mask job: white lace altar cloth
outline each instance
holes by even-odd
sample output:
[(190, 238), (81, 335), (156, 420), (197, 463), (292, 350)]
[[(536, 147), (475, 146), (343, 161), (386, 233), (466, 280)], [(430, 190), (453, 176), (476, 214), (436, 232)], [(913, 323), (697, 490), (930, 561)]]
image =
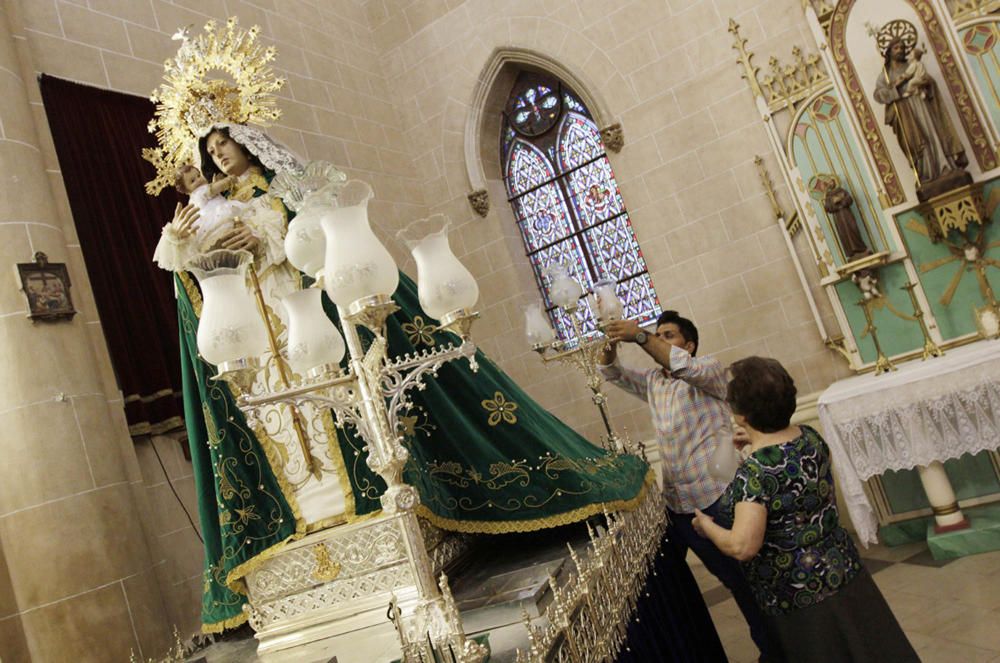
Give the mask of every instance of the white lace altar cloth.
[(914, 360), (899, 366), (897, 371), (876, 376), (871, 373), (835, 382), (818, 399), (819, 418), (832, 455), (838, 486), (861, 541), (866, 545), (877, 541), (877, 522), (874, 511), (862, 488), (863, 481), (887, 471), (908, 469), (1000, 447), (1000, 342), (988, 340), (948, 351), (945, 356), (924, 361)]

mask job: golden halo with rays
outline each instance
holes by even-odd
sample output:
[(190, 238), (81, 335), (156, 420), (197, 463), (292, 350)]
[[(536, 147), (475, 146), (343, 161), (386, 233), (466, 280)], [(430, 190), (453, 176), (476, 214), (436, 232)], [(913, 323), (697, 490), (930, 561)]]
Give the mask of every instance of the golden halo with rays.
[(913, 49), (917, 42), (918, 36), (916, 27), (910, 22), (903, 19), (894, 19), (879, 28), (876, 37), (877, 48), (884, 58), (886, 50), (891, 42), (898, 38), (903, 42), (907, 53)]
[[(275, 47), (262, 47), (257, 41), (260, 30), (259, 25), (241, 31), (236, 17), (231, 17), (220, 30), (214, 20), (205, 25), (203, 33), (191, 38), (185, 28), (173, 36), (183, 42), (176, 55), (164, 63), (164, 81), (149, 97), (157, 106), (148, 130), (156, 135), (159, 147), (143, 149), (142, 156), (156, 168), (157, 176), (145, 185), (147, 193), (155, 195), (172, 184), (177, 168), (195, 160), (198, 141), (214, 124), (223, 122), (266, 126), (281, 116), (281, 112), (275, 105), (274, 93), (284, 85), (284, 79), (277, 77), (269, 64), (276, 56)], [(227, 78), (215, 78), (218, 74), (223, 74)]]

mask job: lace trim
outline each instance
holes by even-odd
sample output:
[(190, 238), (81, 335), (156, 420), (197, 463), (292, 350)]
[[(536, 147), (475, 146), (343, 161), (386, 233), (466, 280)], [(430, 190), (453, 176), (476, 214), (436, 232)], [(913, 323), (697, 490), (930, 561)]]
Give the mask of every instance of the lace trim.
[(286, 172), (300, 173), (304, 169), (301, 160), (286, 147), (280, 144), (265, 133), (262, 129), (248, 125), (244, 125), (232, 123), (217, 123), (211, 128), (228, 128), (231, 137), (259, 160), (264, 167), (277, 173)]

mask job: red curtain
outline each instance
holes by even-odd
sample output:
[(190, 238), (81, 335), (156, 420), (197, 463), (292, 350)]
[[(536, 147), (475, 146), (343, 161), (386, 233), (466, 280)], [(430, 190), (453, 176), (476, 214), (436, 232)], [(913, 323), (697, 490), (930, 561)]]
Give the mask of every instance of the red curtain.
[(148, 99), (86, 86), (42, 74), (40, 81), (42, 96), (76, 228), (110, 355), (125, 401), (126, 416), (133, 434), (160, 432), (182, 425), (182, 412), (177, 321), (171, 275), (152, 264), (152, 256), (163, 225), (171, 218), (177, 197), (170, 189), (155, 198), (145, 194), (144, 184), (154, 176), (154, 170), (140, 155), (142, 147), (155, 145), (155, 139), (146, 129), (155, 107)]

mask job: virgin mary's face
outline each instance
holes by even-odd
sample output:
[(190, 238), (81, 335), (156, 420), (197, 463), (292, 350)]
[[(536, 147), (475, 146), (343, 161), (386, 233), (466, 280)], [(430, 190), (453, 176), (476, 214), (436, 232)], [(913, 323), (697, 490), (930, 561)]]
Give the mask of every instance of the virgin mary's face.
[(206, 148), (217, 168), (228, 175), (241, 175), (249, 168), (250, 162), (244, 149), (230, 137), (221, 132), (213, 131), (209, 136), (206, 143)]

